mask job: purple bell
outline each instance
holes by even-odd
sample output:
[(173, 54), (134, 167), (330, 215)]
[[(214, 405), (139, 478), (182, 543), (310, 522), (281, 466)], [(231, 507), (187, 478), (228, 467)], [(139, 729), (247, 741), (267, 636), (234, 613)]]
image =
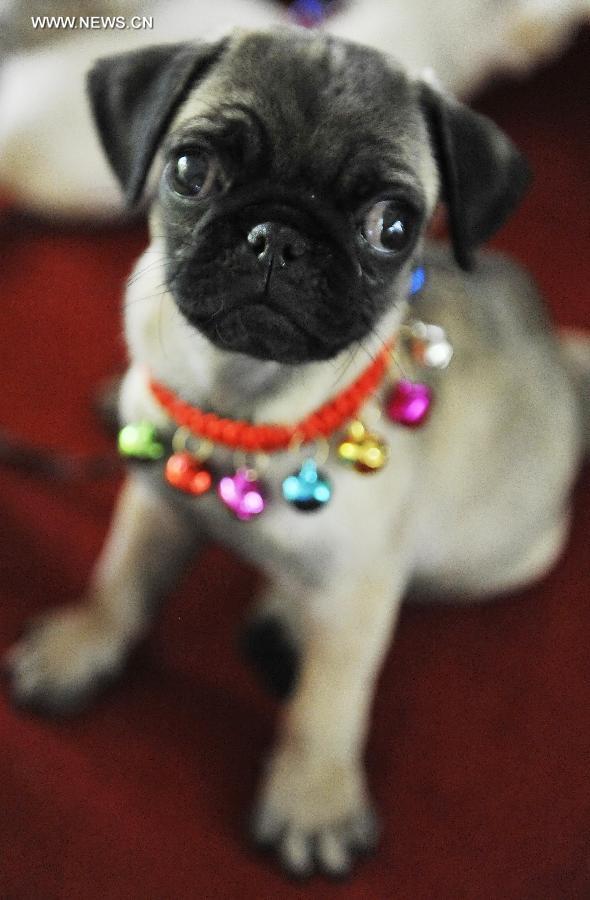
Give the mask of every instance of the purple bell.
[(385, 409), (388, 417), (392, 422), (412, 428), (420, 426), (426, 419), (430, 411), (433, 399), (432, 389), (424, 383), (410, 381), (406, 379), (402, 379), (396, 384), (387, 400)]
[(220, 480), (217, 491), (221, 500), (234, 515), (242, 521), (249, 521), (263, 512), (266, 505), (261, 484), (254, 471), (244, 468), (239, 468), (233, 476), (225, 476)]

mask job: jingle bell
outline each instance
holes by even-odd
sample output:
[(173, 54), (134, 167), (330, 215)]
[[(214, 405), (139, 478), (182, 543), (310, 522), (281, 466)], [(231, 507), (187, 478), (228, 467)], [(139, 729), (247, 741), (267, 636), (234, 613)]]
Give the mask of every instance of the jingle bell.
[(426, 274), (424, 266), (418, 266), (412, 272), (410, 284), (410, 297), (420, 292), (424, 286), (426, 279)]
[(282, 484), (282, 492), (285, 500), (299, 510), (308, 512), (317, 510), (330, 501), (332, 491), (330, 482), (324, 474), (318, 471), (316, 461), (310, 458), (303, 462), (299, 471), (285, 478)]
[(169, 484), (177, 489), (194, 496), (199, 496), (207, 492), (212, 484), (212, 477), (210, 472), (194, 457), (189, 453), (185, 451), (173, 453), (168, 459), (165, 469), (165, 479)]
[(453, 356), (453, 347), (447, 338), (445, 330), (441, 326), (428, 324), (416, 319), (410, 326), (409, 350), (414, 361), (420, 366), (433, 369), (443, 370), (447, 368)]
[(425, 384), (402, 379), (394, 387), (386, 403), (386, 414), (391, 421), (411, 428), (420, 426), (426, 419), (430, 411), (433, 398), (432, 390)]
[(256, 517), (264, 511), (266, 504), (261, 484), (254, 471), (241, 467), (233, 476), (226, 476), (221, 479), (218, 486), (218, 496), (227, 508), (241, 521), (248, 521)]
[(378, 436), (367, 431), (362, 422), (355, 420), (349, 425), (346, 438), (338, 447), (338, 456), (340, 460), (350, 465), (358, 472), (362, 474), (371, 474), (383, 468), (389, 457), (388, 445)]
[(164, 445), (159, 441), (155, 427), (150, 422), (139, 422), (126, 425), (119, 431), (118, 440), (118, 450), (122, 456), (144, 460), (156, 460), (161, 458), (165, 451)]

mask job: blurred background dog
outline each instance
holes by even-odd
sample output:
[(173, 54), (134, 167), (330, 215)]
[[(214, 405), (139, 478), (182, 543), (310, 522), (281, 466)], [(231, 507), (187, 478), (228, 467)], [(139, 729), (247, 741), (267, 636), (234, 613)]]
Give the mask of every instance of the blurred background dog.
[(0, 0), (0, 49), (5, 59), (0, 71), (0, 185), (29, 210), (49, 215), (110, 218), (124, 214), (114, 179), (96, 145), (83, 88), (85, 71), (93, 59), (152, 43), (183, 40), (189, 34), (214, 39), (233, 26), (258, 27), (294, 21), (313, 23), (340, 37), (391, 52), (413, 72), (430, 67), (444, 86), (464, 98), (472, 94), (493, 74), (507, 71), (521, 76), (568, 44), (577, 27), (590, 16), (590, 0), (448, 0), (434, 11), (429, 0), (351, 0), (342, 3), (300, 2), (283, 5), (262, 0), (221, 0), (217, 3), (177, 0), (147, 3), (136, 0), (96, 0), (76, 4), (76, 16), (117, 17), (151, 17), (155, 27), (86, 30), (69, 27), (32, 27), (31, 16), (69, 16), (69, 3), (21, 3), (16, 0)]

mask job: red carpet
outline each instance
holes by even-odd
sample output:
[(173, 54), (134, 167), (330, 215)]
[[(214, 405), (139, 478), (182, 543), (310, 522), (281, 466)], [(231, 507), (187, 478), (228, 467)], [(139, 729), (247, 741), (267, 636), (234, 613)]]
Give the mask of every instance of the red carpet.
[[(379, 854), (359, 868), (355, 880), (339, 886), (317, 879), (304, 886), (291, 885), (245, 843), (242, 827), (263, 752), (271, 740), (276, 711), (233, 652), (236, 627), (253, 591), (256, 575), (217, 549), (191, 574), (167, 607), (149, 643), (139, 651), (123, 681), (82, 718), (62, 725), (15, 714), (0, 697), (0, 897), (12, 900), (231, 898), (370, 898), (374, 900), (574, 900), (590, 897), (590, 568), (590, 483), (587, 474), (578, 487), (573, 538), (559, 567), (540, 585), (496, 604), (474, 609), (407, 608), (380, 682), (368, 755), (370, 777), (386, 829)], [(2, 381), (0, 426), (37, 443), (75, 452), (103, 451), (108, 445), (90, 407), (99, 379), (120, 369), (124, 358), (118, 315), (121, 282), (145, 240), (141, 231), (83, 231), (31, 224), (5, 214), (0, 230), (2, 244), (0, 353)], [(498, 120), (529, 155), (537, 178), (529, 198), (496, 243), (529, 265), (545, 292), (559, 323), (588, 326), (590, 184), (587, 63), (590, 41), (587, 33), (564, 59), (525, 84), (500, 87), (480, 100), (480, 107)], [(7, 647), (31, 613), (78, 597), (107, 528), (116, 486), (112, 481), (67, 488), (0, 470), (0, 649)]]

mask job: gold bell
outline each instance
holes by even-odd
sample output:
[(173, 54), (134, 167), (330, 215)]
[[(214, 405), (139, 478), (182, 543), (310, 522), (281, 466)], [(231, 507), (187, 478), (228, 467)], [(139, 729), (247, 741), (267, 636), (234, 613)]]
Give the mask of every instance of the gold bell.
[(340, 460), (345, 463), (352, 466), (356, 471), (362, 474), (371, 474), (380, 470), (387, 463), (389, 456), (389, 449), (384, 440), (377, 435), (369, 432), (361, 421), (355, 419), (348, 427), (345, 439), (339, 444), (337, 452)]

